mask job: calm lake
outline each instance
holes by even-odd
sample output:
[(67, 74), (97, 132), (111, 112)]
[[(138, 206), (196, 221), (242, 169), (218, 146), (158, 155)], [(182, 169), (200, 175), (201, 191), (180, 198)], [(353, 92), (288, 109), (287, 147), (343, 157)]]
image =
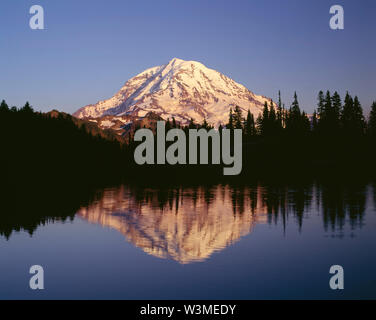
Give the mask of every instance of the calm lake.
[[(302, 184), (261, 184), (234, 186), (224, 184), (205, 186), (162, 188), (149, 188), (127, 185), (99, 190), (90, 202), (69, 213), (67, 219), (48, 219), (43, 223), (37, 224), (32, 233), (23, 230), (21, 221), (10, 228), (5, 216), (0, 213), (0, 225), (7, 225), (8, 231), (0, 230), (0, 299), (236, 299), (343, 299), (376, 298), (376, 185), (371, 183), (327, 183), (311, 182)], [(40, 265), (44, 268), (45, 290), (30, 290), (29, 285), (29, 268), (33, 265)], [(344, 290), (331, 290), (329, 286), (331, 265), (341, 265), (344, 269)], [(21, 214), (28, 220), (27, 210)], [(53, 207), (48, 216), (54, 216)], [(62, 204), (56, 202), (56, 209)]]

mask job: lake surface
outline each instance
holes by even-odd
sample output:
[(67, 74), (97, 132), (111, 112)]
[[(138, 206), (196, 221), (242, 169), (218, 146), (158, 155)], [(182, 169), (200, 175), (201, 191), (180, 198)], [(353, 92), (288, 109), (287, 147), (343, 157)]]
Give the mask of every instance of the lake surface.
[[(67, 219), (53, 218), (53, 207), (46, 219), (30, 232), (23, 231), (22, 223), (10, 226), (0, 213), (0, 225), (8, 227), (0, 233), (0, 299), (7, 299), (264, 299), (345, 299), (376, 298), (376, 189), (373, 183), (326, 183), (310, 182), (293, 185), (258, 184), (237, 186), (223, 185), (164, 188), (149, 188), (126, 185), (99, 190), (93, 199), (68, 215)], [(29, 268), (33, 265), (40, 265), (44, 268), (45, 290), (30, 290), (29, 285)], [(329, 286), (329, 270), (331, 265), (341, 265), (344, 269), (344, 290), (331, 290)], [(27, 220), (27, 209), (23, 214)], [(62, 204), (56, 202), (56, 209)]]

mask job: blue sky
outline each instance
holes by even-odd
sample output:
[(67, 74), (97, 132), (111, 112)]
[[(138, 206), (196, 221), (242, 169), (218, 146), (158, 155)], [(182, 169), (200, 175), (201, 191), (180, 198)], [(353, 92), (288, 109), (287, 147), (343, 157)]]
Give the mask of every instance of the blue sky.
[[(303, 109), (311, 113), (316, 104), (318, 90), (337, 90), (343, 97), (347, 89), (352, 95), (358, 95), (363, 106), (367, 110), (376, 96), (376, 0), (355, 1), (325, 0), (243, 0), (138, 1), (116, 0), (101, 1), (45, 0), (2, 0), (0, 4), (0, 99), (4, 99), (11, 105), (22, 106), (27, 100), (38, 110), (47, 111), (53, 108), (70, 113), (87, 104), (111, 97), (128, 79), (147, 68), (166, 63), (174, 57), (199, 61), (241, 83), (257, 94), (262, 94), (277, 100), (277, 91), (281, 89), (283, 101), (289, 106), (295, 89)], [(329, 7), (334, 4), (343, 5), (345, 13), (345, 29), (334, 31), (329, 28)], [(30, 30), (29, 25), (29, 8), (35, 4), (43, 5), (45, 13), (45, 30)]]

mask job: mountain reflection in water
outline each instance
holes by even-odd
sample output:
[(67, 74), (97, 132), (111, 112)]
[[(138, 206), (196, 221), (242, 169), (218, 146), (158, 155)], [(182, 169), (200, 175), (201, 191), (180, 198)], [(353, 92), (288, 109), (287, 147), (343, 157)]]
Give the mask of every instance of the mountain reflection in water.
[(162, 258), (167, 258), (175, 260), (182, 264), (205, 260), (214, 252), (222, 249), (233, 243), (243, 236), (251, 232), (252, 227), (257, 223), (266, 222), (266, 208), (261, 205), (261, 201), (249, 197), (243, 199), (242, 206), (249, 208), (253, 206), (253, 210), (242, 214), (237, 214), (232, 197), (233, 190), (228, 187), (217, 186), (212, 188), (176, 189), (165, 191), (148, 189), (134, 190), (123, 186), (118, 189), (105, 190), (102, 198), (79, 211), (78, 215), (92, 222), (111, 227), (121, 232), (129, 241), (149, 254)]
[(113, 228), (122, 233), (128, 241), (150, 254), (160, 258), (172, 259), (183, 264), (201, 261), (209, 258), (214, 252), (225, 248), (251, 232), (257, 223), (281, 223), (285, 227), (288, 221), (294, 220), (301, 229), (304, 217), (310, 214), (321, 214), (323, 219), (323, 227), (332, 232), (340, 230), (348, 222), (352, 228), (361, 227), (367, 195), (367, 184), (353, 184), (349, 187), (338, 185), (320, 185), (312, 184), (292, 186), (252, 186), (232, 187), (228, 185), (204, 186), (186, 188), (182, 187), (166, 189), (143, 188), (124, 186), (104, 190), (97, 200), (79, 210), (77, 214), (90, 222)]

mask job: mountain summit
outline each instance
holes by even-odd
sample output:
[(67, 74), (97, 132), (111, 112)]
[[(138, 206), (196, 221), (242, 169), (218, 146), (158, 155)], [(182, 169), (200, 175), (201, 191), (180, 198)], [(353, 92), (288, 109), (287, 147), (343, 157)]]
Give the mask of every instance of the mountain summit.
[(202, 123), (205, 118), (208, 123), (216, 126), (227, 123), (230, 109), (237, 105), (242, 109), (244, 117), (249, 109), (256, 118), (262, 110), (265, 101), (270, 102), (270, 99), (253, 93), (245, 87), (226, 76), (195, 61), (185, 61), (174, 57), (168, 64), (148, 69), (127, 81), (124, 85), (112, 98), (80, 108), (73, 115), (79, 118), (100, 118), (104, 116), (114, 116), (118, 117), (129, 116), (133, 118), (141, 118), (151, 112), (166, 120), (173, 117), (182, 124), (187, 124), (192, 117), (196, 122)]

